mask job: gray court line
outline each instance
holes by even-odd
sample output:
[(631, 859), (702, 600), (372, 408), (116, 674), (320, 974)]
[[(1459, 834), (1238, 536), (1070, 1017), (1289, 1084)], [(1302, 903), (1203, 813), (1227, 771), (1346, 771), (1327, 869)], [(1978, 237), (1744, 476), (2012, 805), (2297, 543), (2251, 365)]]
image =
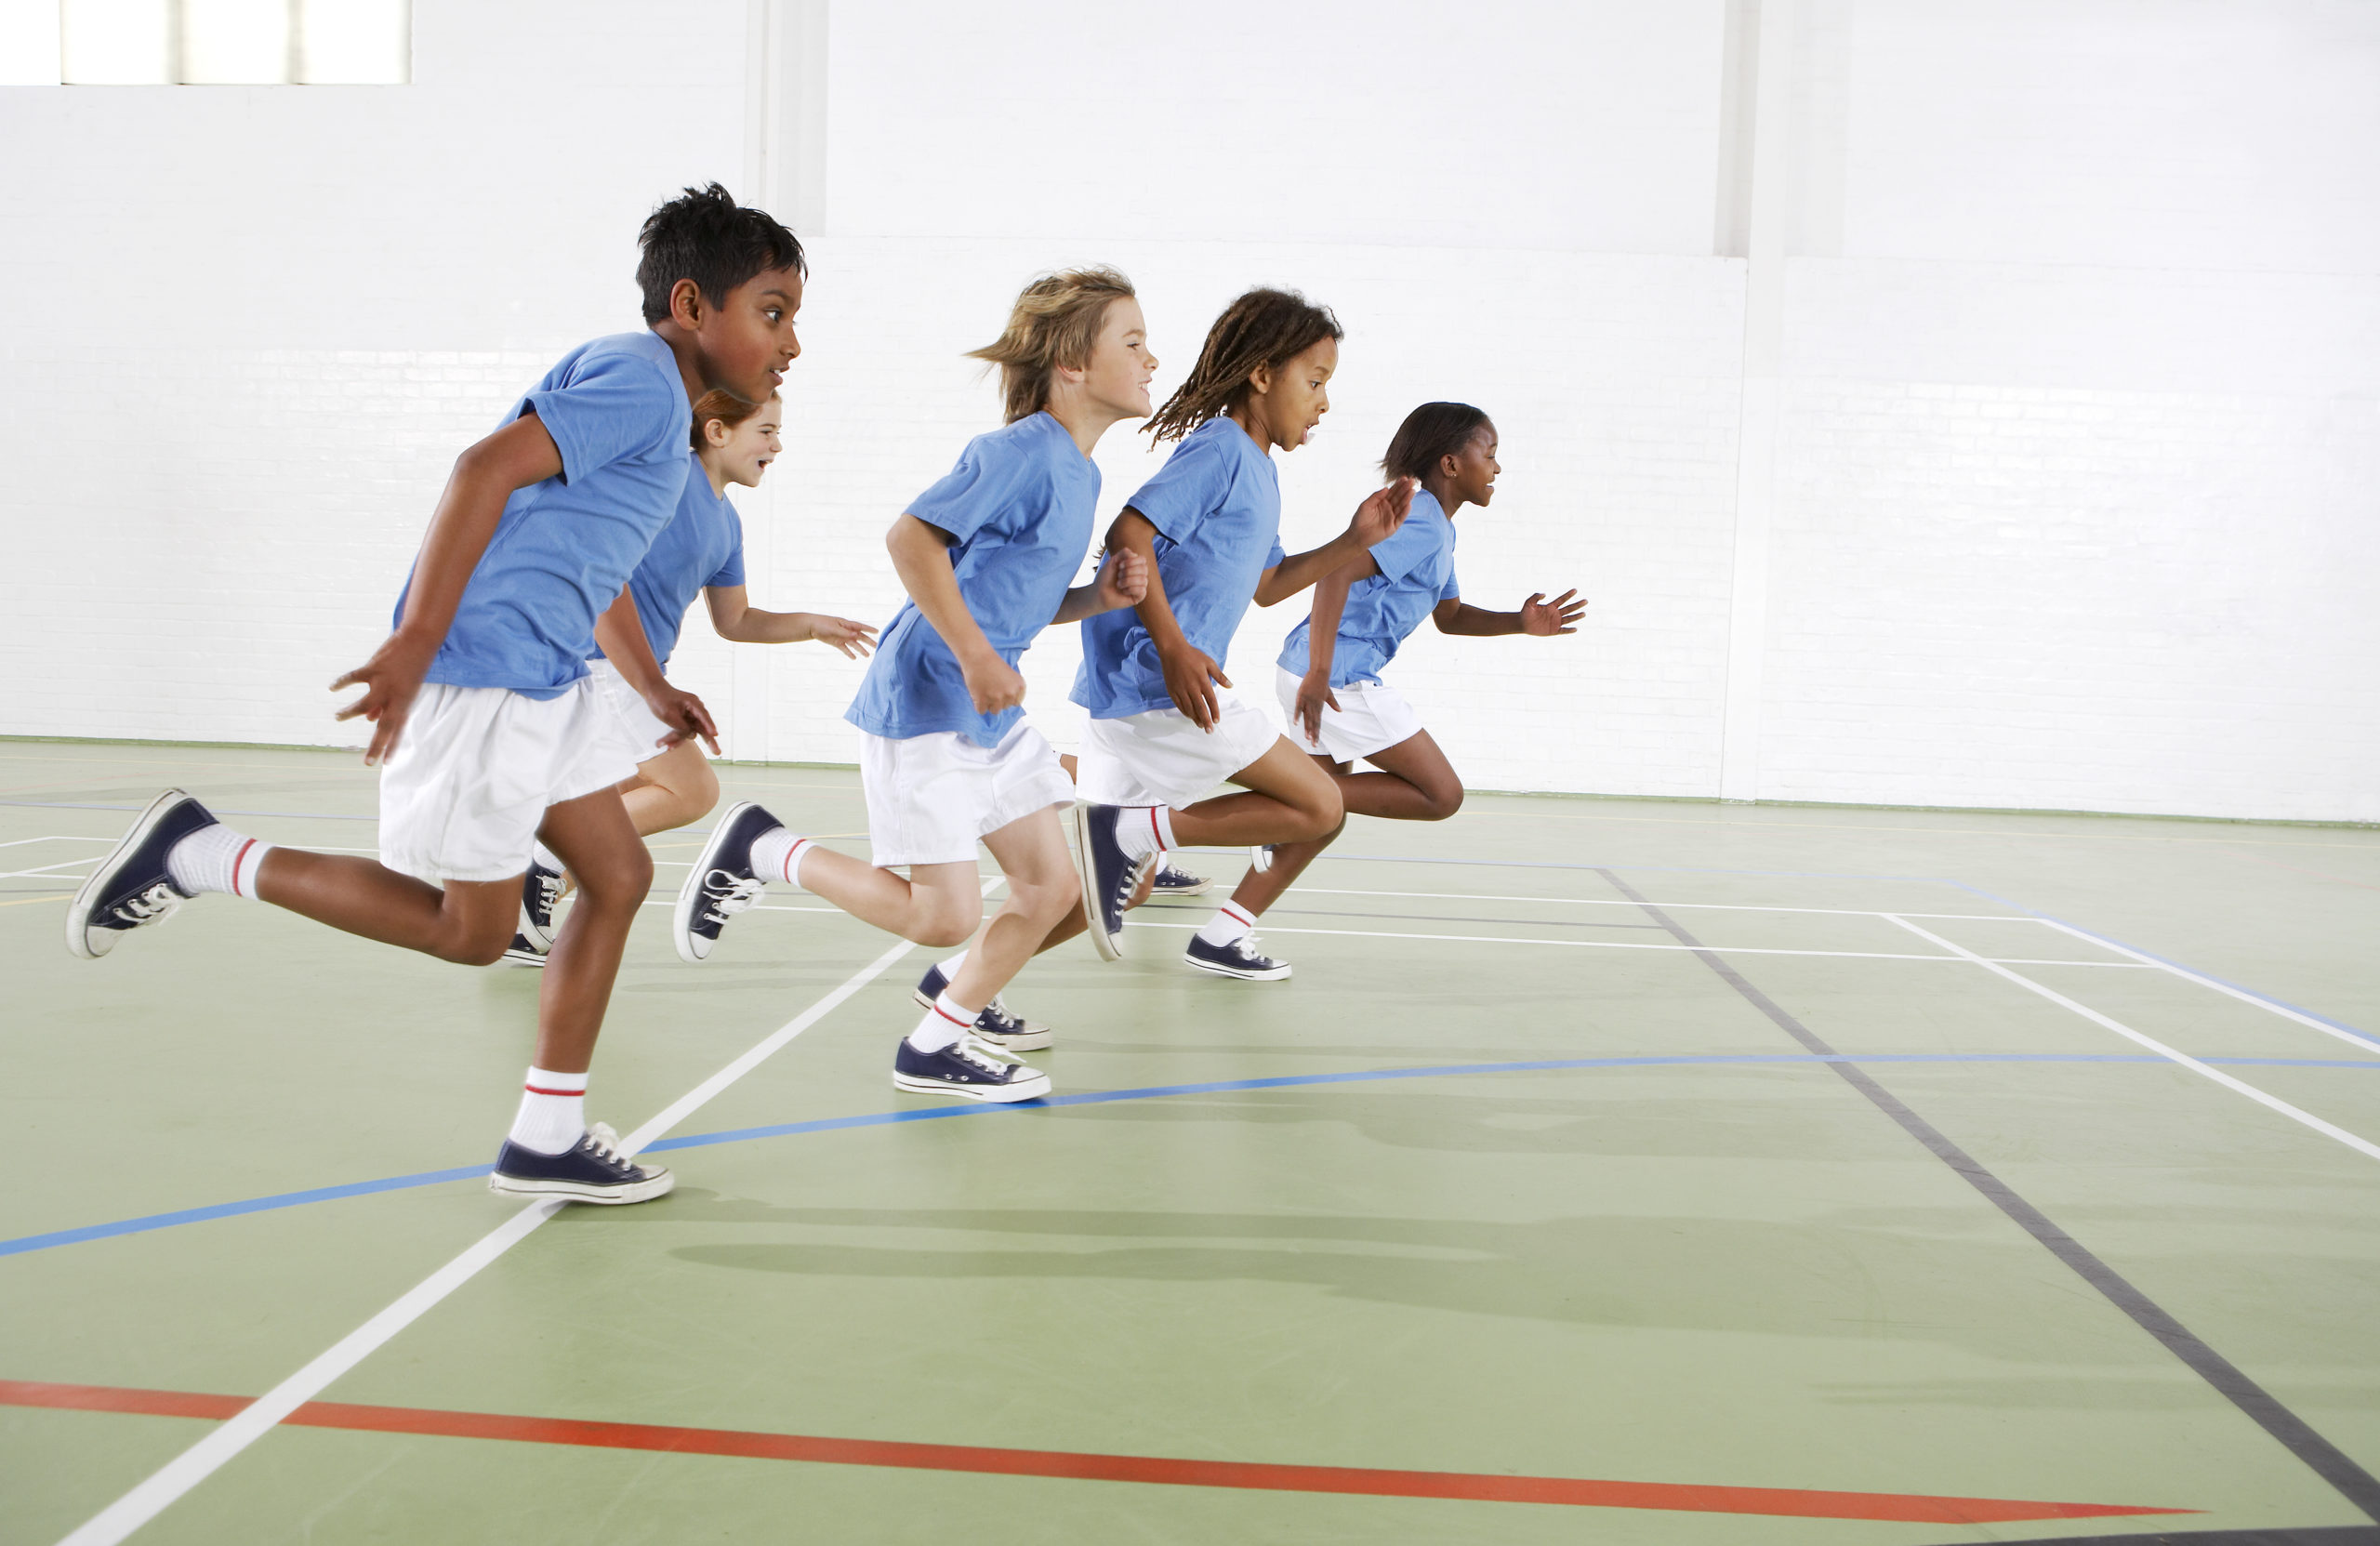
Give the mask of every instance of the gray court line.
[(2380, 1478), (2376, 1478), (2080, 1242), (1858, 1066), (1849, 1061), (1614, 873), (1598, 871), (1616, 891), (1633, 900), (1748, 1002), (1809, 1051), (1831, 1060), (1826, 1065), (1980, 1193), (1983, 1196), (2363, 1513), (2380, 1522)]

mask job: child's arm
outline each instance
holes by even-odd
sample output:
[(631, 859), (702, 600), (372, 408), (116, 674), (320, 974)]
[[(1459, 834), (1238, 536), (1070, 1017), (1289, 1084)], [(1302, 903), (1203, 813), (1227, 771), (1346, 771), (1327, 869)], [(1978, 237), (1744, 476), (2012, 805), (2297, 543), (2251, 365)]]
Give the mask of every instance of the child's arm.
[(750, 606), (745, 585), (707, 587), (704, 597), (716, 632), (724, 640), (738, 642), (774, 643), (815, 641), (833, 646), (851, 658), (865, 658), (872, 650), (878, 628), (840, 616), (802, 612), (777, 613)]
[(655, 718), (673, 728), (656, 747), (670, 747), (699, 734), (714, 756), (719, 754), (715, 724), (700, 699), (694, 694), (673, 687), (665, 680), (638, 613), (630, 588), (626, 586), (595, 624), (596, 645), (631, 688), (640, 694)]
[(1433, 620), (1441, 632), (1453, 635), (1488, 636), (1520, 634), (1545, 636), (1573, 634), (1588, 602), (1577, 600), (1575, 588), (1548, 602), (1542, 593), (1532, 594), (1516, 612), (1494, 612), (1473, 606), (1455, 598), (1441, 601), (1433, 611)]
[(1262, 606), (1269, 607), (1298, 593), (1393, 535), (1404, 522), (1416, 484), (1410, 478), (1400, 478), (1364, 499), (1344, 533), (1315, 549), (1287, 558), (1262, 575), (1253, 599)]
[(1331, 686), (1337, 632), (1354, 583), (1379, 575), (1378, 566), (1368, 552), (1355, 561), (1332, 571), (1316, 582), (1308, 628), (1309, 667), (1296, 696), (1292, 715), (1310, 747), (1317, 741), (1322, 707), (1339, 708)]
[(1020, 704), (1025, 693), (1025, 680), (995, 650), (970, 612), (958, 587), (946, 534), (914, 516), (904, 512), (889, 531), (886, 541), (898, 578), (926, 620), (949, 647), (960, 666), (972, 705), (979, 713), (990, 715)]
[(1120, 548), (1109, 553), (1092, 583), (1069, 588), (1052, 619), (1053, 625), (1074, 622), (1096, 614), (1138, 604), (1144, 597), (1152, 568), (1139, 552)]
[(1110, 552), (1130, 552), (1141, 558), (1146, 572), (1145, 591), (1135, 609), (1155, 647), (1168, 693), (1177, 708), (1203, 731), (1210, 731), (1220, 717), (1221, 707), (1214, 684), (1229, 688), (1232, 684), (1213, 658), (1188, 641), (1172, 612), (1155, 560), (1154, 542), (1158, 534), (1154, 524), (1138, 510), (1127, 505), (1111, 526), (1106, 539)]
[(375, 725), (364, 757), (368, 764), (384, 759), (398, 744), (412, 703), (453, 621), (468, 582), (483, 555), (511, 494), (562, 472), (562, 458), (549, 433), (533, 412), (525, 414), (467, 449), (457, 460), (424, 537), (397, 628), (365, 664), (337, 678), (330, 690), (361, 684), (364, 695), (336, 712), (339, 721), (362, 716)]

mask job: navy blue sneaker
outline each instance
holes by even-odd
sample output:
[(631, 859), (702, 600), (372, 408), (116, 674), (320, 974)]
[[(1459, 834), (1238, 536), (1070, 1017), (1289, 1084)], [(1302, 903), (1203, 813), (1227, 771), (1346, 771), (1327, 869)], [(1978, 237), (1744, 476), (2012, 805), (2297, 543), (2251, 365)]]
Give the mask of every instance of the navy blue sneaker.
[(1170, 864), (1163, 864), (1155, 876), (1151, 887), (1153, 895), (1180, 897), (1204, 894), (1211, 889), (1212, 881), (1209, 879), (1192, 875)]
[(179, 840), (217, 822), (203, 805), (179, 789), (169, 789), (156, 798), (80, 887), (66, 915), (66, 940), (70, 952), (90, 960), (107, 954), (128, 931), (163, 921), (192, 894), (174, 884), (167, 870), (167, 856)]
[[(1018, 1051), (1046, 1049), (1051, 1042), (1051, 1027), (1013, 1014), (997, 995), (978, 1016), (972, 1030), (974, 1036), (1006, 1050)], [(913, 991), (913, 999), (922, 1008), (932, 1009), (942, 993), (947, 990), (949, 980), (938, 965), (930, 968)]]
[(541, 945), (526, 933), (516, 932), (511, 943), (503, 953), (502, 959), (512, 964), (540, 969), (547, 965), (550, 946)]
[(892, 1082), (896, 1090), (911, 1093), (949, 1096), (984, 1103), (1006, 1103), (1047, 1097), (1051, 1089), (1050, 1077), (999, 1052), (972, 1036), (962, 1036), (959, 1042), (933, 1053), (920, 1052), (904, 1037), (897, 1049)]
[(617, 1134), (606, 1124), (595, 1124), (570, 1151), (550, 1156), (505, 1141), (489, 1179), (489, 1190), (499, 1195), (533, 1197), (559, 1196), (573, 1201), (606, 1205), (634, 1204), (660, 1196), (673, 1189), (675, 1177), (666, 1167), (638, 1165), (619, 1155)]
[(1087, 931), (1102, 959), (1113, 961), (1122, 958), (1123, 914), (1133, 896), (1141, 871), (1152, 859), (1129, 859), (1116, 839), (1118, 821), (1128, 816), (1146, 816), (1146, 808), (1080, 803), (1073, 813), (1077, 839), (1074, 856), (1083, 889)]
[(680, 958), (697, 965), (714, 949), (727, 918), (757, 904), (766, 886), (755, 874), (750, 861), (753, 840), (783, 825), (761, 807), (752, 802), (739, 802), (730, 807), (716, 825), (680, 891), (673, 913), (673, 937)]
[(562, 894), (562, 874), (532, 859), (523, 877), (521, 918), (519, 935), (541, 955), (550, 948), (558, 932), (554, 917)]
[(1208, 972), (1241, 980), (1270, 981), (1285, 979), (1292, 975), (1289, 964), (1265, 956), (1255, 948), (1256, 938), (1251, 932), (1227, 945), (1213, 945), (1193, 934), (1183, 958), (1186, 964)]

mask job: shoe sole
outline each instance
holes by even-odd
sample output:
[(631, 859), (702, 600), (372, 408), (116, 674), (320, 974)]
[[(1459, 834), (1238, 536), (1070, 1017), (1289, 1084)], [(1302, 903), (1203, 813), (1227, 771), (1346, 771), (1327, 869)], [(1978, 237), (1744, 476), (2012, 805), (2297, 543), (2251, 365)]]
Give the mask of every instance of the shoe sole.
[(581, 1183), (514, 1178), (491, 1173), (488, 1189), (496, 1195), (530, 1198), (559, 1197), (565, 1200), (602, 1206), (617, 1206), (645, 1202), (668, 1194), (675, 1187), (675, 1173), (665, 1171), (660, 1175), (628, 1186), (598, 1186)]
[(956, 1098), (988, 1103), (1011, 1103), (1046, 1097), (1051, 1091), (1051, 1083), (1045, 1076), (1032, 1082), (1026, 1088), (960, 1086), (903, 1075), (896, 1072), (892, 1077), (893, 1087), (901, 1092)]
[(1012, 1037), (987, 1035), (979, 1029), (972, 1033), (977, 1038), (1003, 1050), (1012, 1052), (1035, 1050), (1046, 1049), (1051, 1044), (1053, 1034), (1048, 1029), (1023, 1033)]
[(1089, 831), (1088, 804), (1078, 801), (1072, 818), (1075, 840), (1073, 856), (1081, 889), (1087, 932), (1103, 961), (1114, 962), (1124, 958), (1120, 941), (1109, 935), (1104, 926), (1104, 910), (1096, 900), (1098, 883)]
[(94, 949), (89, 940), (89, 918), (121, 859), (145, 842), (169, 807), (191, 798), (178, 787), (163, 792), (143, 812), (127, 833), (93, 871), (72, 900), (66, 918), (66, 940), (69, 950), (79, 958), (96, 959), (109, 953), (121, 931), (103, 931), (107, 941)]
[(1213, 883), (1210, 879), (1190, 887), (1176, 887), (1152, 886), (1151, 896), (1178, 897), (1187, 897), (1206, 894), (1213, 889)]
[(702, 893), (702, 880), (710, 872), (721, 839), (753, 802), (740, 800), (729, 808), (713, 827), (694, 865), (681, 886), (672, 911), (672, 942), (681, 959), (688, 964), (702, 964), (707, 958), (707, 948), (699, 946), (691, 924)]
[(1210, 962), (1185, 953), (1183, 958), (1183, 963), (1202, 971), (1234, 980), (1251, 981), (1272, 981), (1286, 980), (1292, 975), (1292, 968), (1285, 962), (1273, 971), (1238, 971)]
[(540, 969), (548, 965), (548, 957), (543, 953), (509, 948), (503, 954), (501, 960), (514, 965)]

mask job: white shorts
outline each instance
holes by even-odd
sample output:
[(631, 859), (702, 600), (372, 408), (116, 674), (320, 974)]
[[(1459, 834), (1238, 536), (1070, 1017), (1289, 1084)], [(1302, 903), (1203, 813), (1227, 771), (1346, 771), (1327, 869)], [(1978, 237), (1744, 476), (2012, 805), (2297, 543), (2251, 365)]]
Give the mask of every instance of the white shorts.
[(1353, 762), (1408, 740), (1423, 729), (1417, 713), (1397, 691), (1382, 683), (1353, 682), (1331, 689), (1340, 708), (1323, 707), (1317, 740), (1308, 741), (1296, 716), (1296, 701), (1303, 679), (1276, 666), (1276, 690), (1289, 730), (1289, 739), (1302, 749), (1342, 762)]
[(663, 754), (668, 749), (658, 744), (662, 738), (673, 733), (674, 728), (658, 720), (612, 663), (599, 657), (588, 663), (597, 694), (614, 720), (622, 749), (637, 764)]
[(425, 683), (414, 703), (397, 747), (383, 766), (379, 787), (381, 861), (390, 867), (432, 882), (503, 880), (524, 874), (535, 837), (549, 808), (615, 785), (635, 771), (616, 724), (591, 679), (583, 679), (553, 699), (540, 701), (506, 689)]
[(1183, 806), (1198, 799), (1262, 758), (1281, 738), (1278, 730), (1261, 712), (1232, 695), (1218, 694), (1223, 711), (1212, 731), (1203, 731), (1181, 710), (1169, 707), (1117, 719), (1091, 719), (1078, 755), (1078, 782), (1082, 799), (1101, 804)]
[(1019, 721), (995, 747), (984, 748), (954, 733), (936, 733), (900, 740), (864, 734), (861, 769), (868, 815), (873, 864), (881, 867), (945, 863), (974, 863), (978, 839), (1039, 810), (1075, 804), (1075, 790), (1052, 747), (1029, 721)]

